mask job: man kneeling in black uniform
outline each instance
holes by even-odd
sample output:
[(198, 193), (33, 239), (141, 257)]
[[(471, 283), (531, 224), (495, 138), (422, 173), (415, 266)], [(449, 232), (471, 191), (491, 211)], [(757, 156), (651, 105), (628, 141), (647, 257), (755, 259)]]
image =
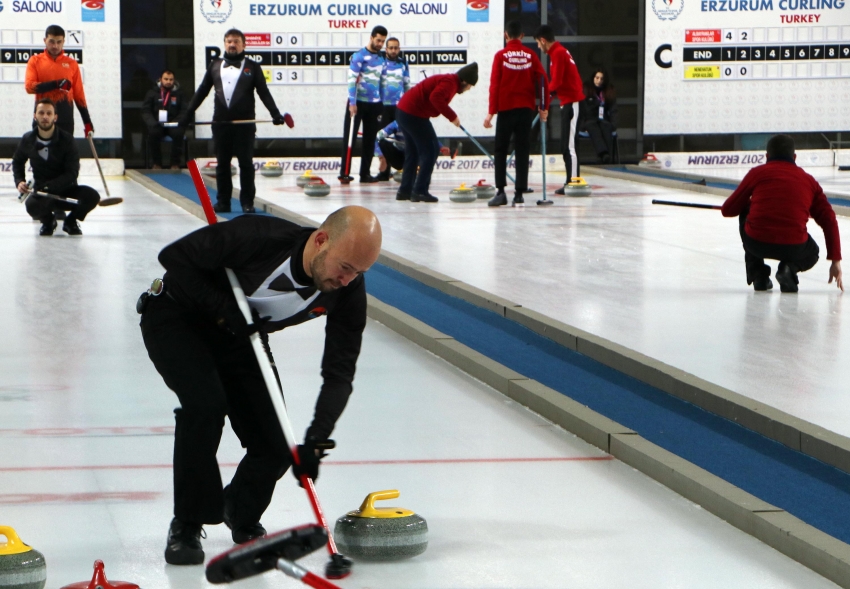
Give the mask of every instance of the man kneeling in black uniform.
[[(140, 300), (141, 328), (148, 355), (167, 385), (177, 395), (181, 407), (175, 410), (174, 483), (174, 510), (165, 552), (166, 563), (178, 565), (203, 564), (202, 525), (224, 523), (231, 528), (233, 541), (242, 544), (267, 534), (259, 520), (271, 501), (276, 483), (293, 463), (248, 335), (258, 332), (270, 357), (267, 334), (327, 315), (321, 373), (323, 381), (312, 422), (298, 451), (300, 463), (294, 473), (317, 478), (322, 445), (326, 443), (350, 396), (366, 318), (366, 292), (363, 274), (377, 260), (381, 245), (381, 226), (373, 213), (363, 207), (349, 206), (332, 213), (318, 229), (300, 226), (276, 217), (247, 215), (195, 231), (163, 249), (158, 257), (167, 272)], [(226, 415), (246, 451), (229, 486), (223, 488), (216, 456)], [(238, 309), (224, 267), (234, 272), (256, 317), (250, 325)]]
[(83, 235), (78, 222), (84, 220), (86, 216), (100, 201), (100, 196), (93, 188), (76, 184), (80, 166), (80, 158), (72, 135), (56, 126), (57, 117), (53, 101), (46, 98), (38, 102), (34, 116), (37, 127), (24, 135), (15, 152), (12, 164), (15, 184), (21, 195), (31, 191), (26, 182), (25, 162), (30, 161), (34, 177), (32, 189), (38, 192), (76, 200), (76, 203), (33, 193), (26, 201), (27, 212), (34, 218), (42, 222), (39, 234), (43, 236), (52, 236), (57, 226), (57, 211), (69, 211), (63, 223), (63, 230), (70, 235)]

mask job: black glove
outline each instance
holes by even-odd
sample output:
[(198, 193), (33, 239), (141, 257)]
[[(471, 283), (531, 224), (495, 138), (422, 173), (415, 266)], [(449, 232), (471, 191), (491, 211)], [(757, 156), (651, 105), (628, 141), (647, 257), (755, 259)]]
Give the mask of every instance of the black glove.
[(308, 436), (304, 443), (297, 447), (299, 464), (293, 464), (293, 473), (301, 486), (301, 475), (306, 475), (314, 481), (318, 478), (320, 461), (328, 455), (324, 450), (335, 448), (335, 442), (332, 440), (321, 440), (312, 436)]
[(255, 317), (252, 323), (248, 324), (240, 310), (234, 305), (227, 308), (216, 321), (217, 325), (237, 338), (246, 338), (255, 333), (261, 330), (266, 323), (271, 320), (271, 316), (262, 317), (262, 318)]
[(65, 91), (70, 91), (72, 88), (72, 83), (67, 79), (61, 79), (57, 81), (57, 89)]
[(278, 114), (273, 116), (273, 123), (276, 127), (277, 126), (285, 124), (284, 117), (280, 114)]

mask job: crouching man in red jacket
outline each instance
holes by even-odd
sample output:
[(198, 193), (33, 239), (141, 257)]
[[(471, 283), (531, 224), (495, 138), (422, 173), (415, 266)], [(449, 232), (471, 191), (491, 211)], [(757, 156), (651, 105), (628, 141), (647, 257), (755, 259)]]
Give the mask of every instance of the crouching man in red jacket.
[(774, 285), (770, 279), (771, 267), (764, 263), (765, 258), (780, 260), (776, 275), (782, 293), (796, 293), (798, 289), (797, 273), (811, 269), (818, 261), (819, 249), (813, 238), (807, 232), (806, 225), (810, 215), (823, 230), (827, 248), (827, 259), (832, 261), (829, 271), (829, 284), (834, 281), (843, 292), (839, 230), (834, 212), (817, 180), (797, 166), (793, 139), (787, 135), (775, 135), (767, 143), (767, 163), (750, 170), (735, 191), (724, 203), (721, 211), (724, 217), (739, 216), (740, 232), (743, 243), (748, 284), (752, 284), (756, 291), (767, 291)]

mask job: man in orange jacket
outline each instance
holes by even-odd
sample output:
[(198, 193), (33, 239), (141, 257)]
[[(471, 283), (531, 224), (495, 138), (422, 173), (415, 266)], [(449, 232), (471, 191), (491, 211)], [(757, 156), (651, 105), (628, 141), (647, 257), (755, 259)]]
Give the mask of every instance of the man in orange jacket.
[(77, 62), (64, 53), (65, 32), (63, 28), (57, 25), (51, 25), (45, 31), (45, 52), (33, 55), (28, 61), (25, 80), (25, 86), (27, 93), (36, 95), (36, 102), (45, 98), (51, 99), (55, 105), (57, 118), (56, 125), (73, 136), (74, 126), (73, 105), (76, 104), (85, 125), (85, 135), (88, 136), (94, 130), (88, 110), (83, 87), (82, 77)]
[[(561, 125), (561, 148), (566, 170), (568, 183), (575, 177), (579, 176), (579, 164), (575, 146), (576, 136), (578, 131), (579, 103), (584, 100), (583, 84), (574, 60), (568, 50), (555, 40), (554, 33), (550, 25), (542, 25), (534, 36), (539, 48), (547, 54), (551, 60), (549, 90), (557, 95), (560, 103)], [(555, 191), (556, 194), (564, 195), (564, 187)]]
[(515, 195), (512, 202), (514, 206), (524, 203), (523, 193), (528, 187), (528, 172), (530, 148), (530, 137), (535, 109), (537, 109), (544, 125), (548, 117), (549, 93), (545, 70), (536, 54), (522, 45), (522, 25), (518, 20), (507, 24), (505, 33), (506, 47), (495, 54), (490, 81), (489, 112), (483, 123), (485, 128), (492, 128), (492, 117), (497, 116), (494, 159), (497, 193), (487, 204), (492, 207), (506, 205), (507, 199), (504, 189), (506, 185), (506, 162), (510, 140), (513, 135), (516, 148), (516, 170)]

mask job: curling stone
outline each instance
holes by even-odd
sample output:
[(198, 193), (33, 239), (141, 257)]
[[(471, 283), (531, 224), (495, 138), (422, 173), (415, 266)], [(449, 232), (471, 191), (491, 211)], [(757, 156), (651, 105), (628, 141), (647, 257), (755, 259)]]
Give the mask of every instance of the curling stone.
[(321, 178), (313, 177), (313, 179), (304, 186), (304, 191), (307, 196), (316, 197), (322, 197), (327, 196), (330, 192), (330, 186), (324, 182)]
[(96, 560), (94, 563), (94, 572), (91, 581), (84, 581), (67, 585), (60, 589), (140, 589), (139, 585), (133, 583), (121, 581), (107, 581), (105, 574), (105, 566), (102, 560)]
[(473, 202), (477, 200), (476, 190), (473, 188), (466, 187), (465, 183), (461, 183), (460, 187), (452, 189), (449, 197), (452, 202), (465, 203)]
[(311, 170), (307, 170), (304, 174), (296, 178), (296, 183), (298, 187), (304, 187), (312, 180), (317, 179), (322, 180), (318, 176), (314, 176)]
[(264, 163), (260, 170), (261, 175), (265, 177), (280, 177), (283, 173), (283, 169), (280, 163), (276, 161), (271, 161)]
[(582, 177), (573, 177), (571, 181), (565, 185), (564, 190), (565, 196), (574, 197), (586, 197), (591, 195), (592, 189)]
[(648, 153), (643, 156), (638, 165), (642, 167), (645, 167), (653, 169), (659, 169), (663, 166), (661, 162), (654, 154)]
[[(209, 161), (201, 170), (202, 174), (213, 176), (215, 176), (217, 167), (217, 161)], [(231, 176), (235, 176), (238, 170), (235, 165), (231, 164)]]
[(374, 501), (399, 498), (399, 490), (385, 490), (371, 493), (367, 496), (358, 510), (351, 511), (337, 520), (334, 532), (336, 542), (341, 552), (356, 559), (379, 561), (400, 560), (422, 554), (427, 548), (427, 523), (422, 517), (409, 510), (395, 507), (385, 508), (374, 508)]
[(496, 190), (494, 186), (485, 183), (485, 179), (481, 179), (473, 188), (475, 189), (478, 199), (489, 199), (496, 195)]
[(5, 536), (6, 542), (0, 544), (0, 587), (12, 589), (43, 589), (46, 583), (46, 565), (44, 555), (22, 542), (13, 528), (6, 526), (0, 526), (0, 535)]
[(392, 177), (395, 182), (400, 183), (402, 182), (403, 171), (401, 170), (397, 170), (393, 172)]

